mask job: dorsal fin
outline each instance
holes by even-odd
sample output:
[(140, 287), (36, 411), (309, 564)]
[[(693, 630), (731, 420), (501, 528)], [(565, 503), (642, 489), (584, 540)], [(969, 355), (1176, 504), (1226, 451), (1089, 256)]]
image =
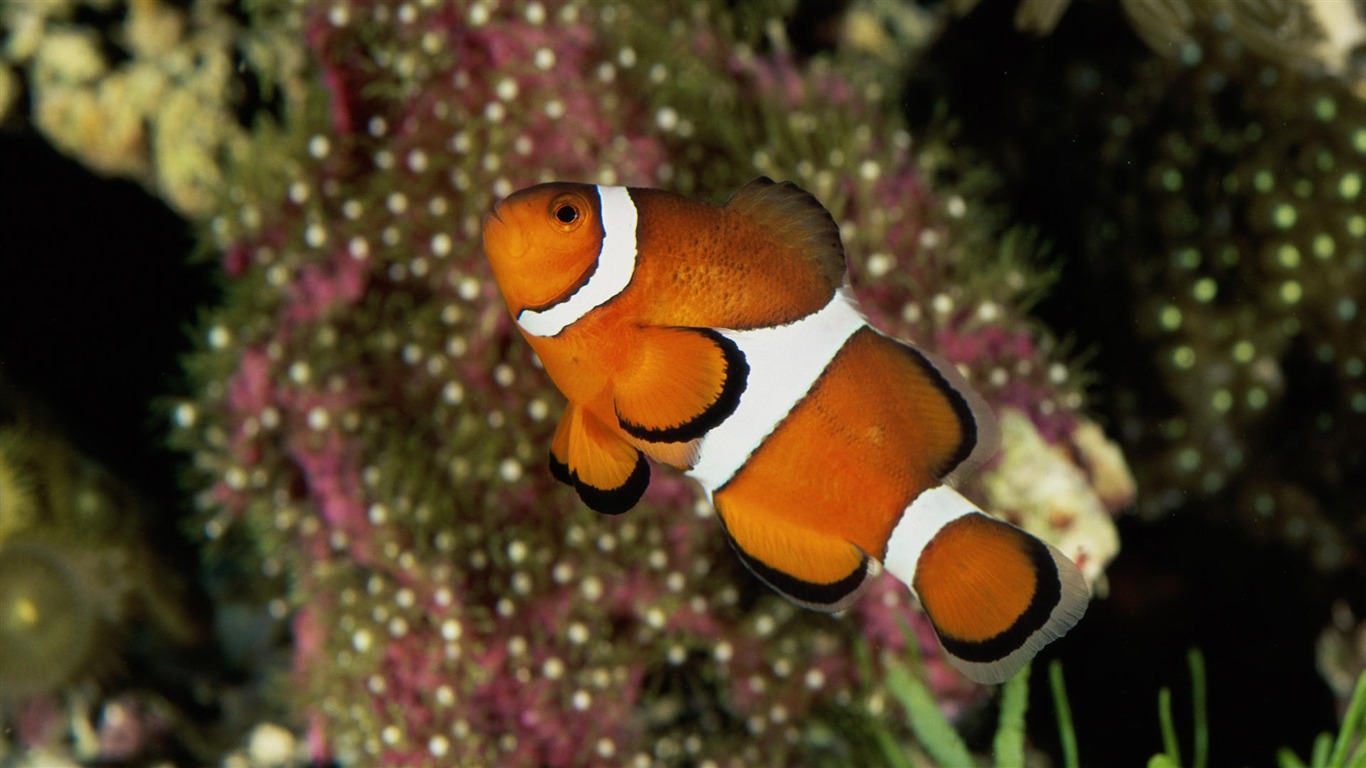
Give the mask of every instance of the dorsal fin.
[(790, 182), (776, 183), (762, 175), (743, 186), (725, 203), (725, 208), (742, 215), (762, 227), (783, 243), (792, 246), (799, 254), (808, 259), (832, 288), (839, 288), (845, 281), (845, 255), (837, 224), (826, 208), (811, 194)]

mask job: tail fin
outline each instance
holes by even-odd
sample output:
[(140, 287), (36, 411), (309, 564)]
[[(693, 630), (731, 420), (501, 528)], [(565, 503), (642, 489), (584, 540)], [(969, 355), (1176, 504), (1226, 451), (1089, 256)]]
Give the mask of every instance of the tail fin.
[(1050, 642), (1062, 636), (1080, 620), (1086, 609), (1090, 595), (1078, 568), (1059, 550), (1014, 526), (988, 516), (951, 488), (940, 486), (923, 492), (905, 511), (889, 539), (884, 567), (912, 588), (930, 620), (951, 663), (970, 678), (983, 683), (1000, 683), (1010, 678)]

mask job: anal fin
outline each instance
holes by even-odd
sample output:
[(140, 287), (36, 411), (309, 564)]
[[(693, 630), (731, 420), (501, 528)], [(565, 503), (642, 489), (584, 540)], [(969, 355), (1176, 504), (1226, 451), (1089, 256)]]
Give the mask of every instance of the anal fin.
[(592, 414), (570, 402), (561, 419), (552, 442), (550, 454), (550, 472), (560, 481), (573, 486), (584, 503), (595, 511), (606, 514), (620, 514), (635, 506), (649, 484), (649, 465), (641, 452), (603, 425)]
[(843, 611), (858, 598), (866, 584), (868, 576), (876, 571), (877, 565), (852, 543), (840, 538), (784, 522), (770, 510), (747, 509), (726, 500), (723, 493), (716, 498), (716, 507), (730, 541), (741, 561), (767, 585), (794, 603), (807, 608), (828, 612)]
[(568, 465), (569, 459), (569, 442), (570, 428), (573, 423), (572, 412), (576, 407), (571, 403), (567, 407), (555, 431), (550, 448), (549, 465), (550, 472), (555, 479), (567, 485), (574, 486), (573, 475)]
[(701, 437), (733, 412), (745, 387), (749, 369), (744, 357), (734, 342), (708, 328), (641, 328), (636, 352), (614, 379), (614, 403), (621, 428), (636, 439), (650, 443), (687, 443)]

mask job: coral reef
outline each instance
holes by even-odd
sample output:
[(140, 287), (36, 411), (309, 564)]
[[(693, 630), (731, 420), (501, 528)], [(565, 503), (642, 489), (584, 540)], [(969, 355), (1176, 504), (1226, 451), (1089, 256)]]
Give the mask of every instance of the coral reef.
[[(882, 578), (848, 615), (831, 618), (794, 609), (765, 590), (736, 561), (691, 487), (661, 471), (642, 508), (621, 519), (598, 519), (544, 469), (560, 400), (512, 331), (476, 246), (488, 203), (524, 184), (558, 178), (663, 186), (717, 202), (761, 172), (817, 193), (841, 222), (856, 290), (878, 326), (954, 361), (997, 409), (1003, 433), (1002, 455), (966, 491), (984, 504), (1063, 547), (1102, 594), (1118, 541), (1112, 519), (1141, 486), (1150, 521), (1179, 511), (1186, 527), (1144, 527), (1136, 540), (1190, 537), (1143, 568), (1113, 571), (1117, 605), (1097, 606), (1086, 633), (1115, 613), (1133, 612), (1120, 631), (1135, 646), (1185, 635), (1156, 607), (1170, 590), (1214, 601), (1197, 607), (1275, 625), (1210, 646), (1211, 692), (1239, 664), (1293, 664), (1279, 642), (1302, 617), (1271, 596), (1278, 578), (1316, 616), (1323, 595), (1282, 574), (1279, 545), (1255, 550), (1253, 567), (1275, 572), (1242, 593), (1239, 579), (1211, 577), (1248, 554), (1228, 545), (1232, 526), (1288, 543), (1321, 574), (1357, 579), (1363, 543), (1357, 516), (1366, 468), (1366, 175), (1357, 3), (683, 3), (661, 7), (552, 0), (328, 0), (327, 3), (52, 0), (1, 4), (0, 121), (28, 124), (99, 173), (133, 177), (202, 227), (228, 294), (198, 328), (194, 395), (167, 409), (193, 466), (211, 573), (251, 572), (220, 612), (223, 642), (248, 666), (287, 622), (293, 633), (290, 677), (279, 691), (298, 719), (228, 736), (242, 747), (225, 764), (895, 764), (939, 753), (949, 726), (932, 714), (981, 723), (987, 693), (947, 668), (905, 590)], [(33, 428), (0, 427), (0, 762), (137, 761), (140, 747), (186, 725), (139, 694), (104, 686), (131, 618), (148, 613), (174, 635), (175, 611), (144, 561), (135, 530), (100, 526), (68, 511), (136, 505), (107, 475)], [(1319, 666), (1344, 711), (1366, 656), (1359, 594), (1347, 592), (1319, 646)], [(1137, 484), (1116, 447), (1086, 415), (1082, 390), (1095, 382), (1030, 314), (1038, 311), (1093, 352), (1102, 387), (1090, 387), (1136, 458)], [(1008, 228), (979, 175), (980, 149), (1011, 184), (1030, 176), (1010, 215), (1035, 216), (1063, 259), (1046, 266), (1036, 237)], [(923, 130), (948, 81), (984, 110), (945, 139)], [(1014, 48), (952, 34), (985, 14), (1039, 35)], [(923, 91), (903, 91), (904, 77), (934, 76), (949, 47), (975, 62)], [(1134, 744), (1110, 733), (1079, 750), (1090, 757)], [(1179, 762), (1168, 710), (1157, 764)], [(986, 68), (1036, 76), (993, 90)], [(793, 11), (820, 16), (820, 28), (795, 35)], [(923, 645), (912, 680), (898, 664)], [(1050, 266), (1063, 276), (1041, 309)]]
[[(821, 197), (840, 221), (861, 295), (878, 326), (928, 345), (958, 364), (1008, 414), (1007, 457), (978, 489), (1019, 522), (1059, 543), (1098, 579), (1117, 545), (1108, 516), (1129, 502), (1121, 462), (1103, 463), (1065, 352), (1026, 318), (1041, 285), (1027, 239), (1004, 231), (945, 145), (917, 146), (889, 113), (894, 73), (856, 57), (801, 59), (784, 38), (781, 3), (726, 12), (705, 3), (674, 9), (592, 4), (347, 2), (248, 7), (241, 19), (208, 1), (184, 7), (148, 0), (123, 6), (73, 2), (6, 5), (0, 108), (13, 112), (26, 89), (32, 123), (55, 144), (101, 173), (135, 177), (184, 214), (203, 220), (230, 287), (227, 302), (204, 325), (204, 348), (191, 363), (200, 395), (174, 408), (177, 435), (203, 479), (202, 531), (216, 553), (237, 558), (249, 547), (273, 615), (289, 615), (294, 632), (293, 685), (310, 756), (347, 762), (544, 764), (844, 761), (863, 746), (808, 727), (838, 710), (880, 712), (886, 699), (879, 676), (857, 668), (858, 649), (874, 642), (873, 668), (907, 650), (906, 622), (926, 646), (927, 680), (945, 711), (958, 716), (983, 695), (942, 663), (906, 592), (885, 578), (846, 620), (802, 612), (759, 587), (726, 550), (706, 508), (677, 476), (658, 478), (643, 508), (621, 522), (594, 519), (549, 480), (543, 460), (557, 399), (507, 325), (476, 244), (479, 219), (494, 198), (549, 177), (653, 185), (719, 200), (758, 172), (795, 180)], [(172, 631), (176, 623), (130, 534), (102, 530), (117, 543), (76, 558), (45, 531), (75, 523), (41, 498), (59, 483), (34, 479), (14, 453), (0, 468), (4, 567), (43, 581), (5, 580), (7, 641), (64, 652), (66, 666), (29, 658), (48, 678), (14, 684), (47, 691), (91, 671), (100, 643), (84, 639), (149, 609)], [(147, 732), (173, 722), (130, 698), (105, 703), (100, 734), (75, 751), (125, 760)], [(1040, 464), (1010, 459), (1043, 448), (1068, 487), (1047, 502), (1024, 492)], [(284, 759), (301, 746), (273, 725), (260, 727), (241, 756), (246, 760)], [(27, 706), (28, 722), (86, 721), (45, 698)], [(41, 606), (90, 609), (47, 624)]]
[[(665, 187), (718, 200), (758, 172), (793, 179), (821, 197), (840, 221), (860, 294), (877, 325), (940, 351), (1027, 425), (1007, 438), (1062, 448), (1052, 459), (1076, 477), (1059, 509), (1012, 496), (1031, 464), (1005, 461), (988, 476), (1007, 479), (991, 497), (1101, 573), (1115, 546), (1107, 515), (1128, 503), (1110, 465), (1079, 459), (1104, 453), (1074, 444), (1087, 430), (1076, 372), (1025, 312), (1041, 286), (1025, 238), (1004, 238), (989, 210), (980, 209), (945, 146), (917, 146), (889, 113), (889, 83), (859, 61), (799, 60), (785, 42), (777, 6), (744, 9), (729, 17), (705, 2), (679, 9), (530, 1), (518, 3), (309, 2), (261, 19), (280, 40), (299, 39), (322, 87), (287, 93), (282, 127), (260, 124), (228, 159), (206, 224), (228, 280), (228, 300), (205, 321), (202, 350), (190, 362), (200, 395), (175, 407), (176, 436), (202, 476), (202, 531), (218, 552), (254, 551), (261, 579), (286, 595), (295, 641), (292, 685), (312, 757), (354, 764), (737, 764), (844, 761), (863, 745), (817, 740), (808, 726), (833, 709), (878, 706), (881, 682), (856, 670), (854, 649), (870, 637), (886, 655), (906, 649), (901, 623), (919, 623), (903, 590), (880, 589), (843, 620), (801, 611), (760, 588), (727, 551), (707, 509), (677, 475), (657, 478), (642, 507), (620, 521), (594, 518), (550, 479), (544, 459), (558, 400), (509, 326), (476, 243), (480, 218), (494, 199), (526, 184), (558, 177)], [(932, 688), (954, 712), (981, 695), (936, 659), (932, 643), (925, 649)]]

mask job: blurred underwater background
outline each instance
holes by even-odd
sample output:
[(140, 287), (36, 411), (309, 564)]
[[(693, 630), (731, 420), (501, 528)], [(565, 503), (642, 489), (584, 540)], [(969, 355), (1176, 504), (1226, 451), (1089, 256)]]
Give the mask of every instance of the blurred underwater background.
[[(921, 0), (701, 0), (671, 3), (523, 0), (0, 0), (0, 765), (675, 766), (1180, 765), (1179, 750), (1198, 765), (1344, 765), (1366, 698), (1349, 706), (1366, 654), (1366, 268), (1366, 7), (1356, 0)], [(1096, 597), (1083, 621), (1002, 691), (976, 685), (949, 667), (907, 590), (885, 575), (843, 616), (801, 610), (765, 588), (730, 553), (709, 505), (678, 472), (658, 471), (641, 507), (617, 519), (595, 515), (546, 471), (546, 453), (563, 401), (515, 332), (479, 247), (480, 220), (494, 201), (526, 185), (557, 179), (664, 188), (719, 203), (758, 174), (792, 181), (816, 195), (839, 221), (856, 292), (874, 325), (953, 361), (998, 414), (1003, 450), (964, 491), (987, 508), (1051, 542), (1079, 563)]]

